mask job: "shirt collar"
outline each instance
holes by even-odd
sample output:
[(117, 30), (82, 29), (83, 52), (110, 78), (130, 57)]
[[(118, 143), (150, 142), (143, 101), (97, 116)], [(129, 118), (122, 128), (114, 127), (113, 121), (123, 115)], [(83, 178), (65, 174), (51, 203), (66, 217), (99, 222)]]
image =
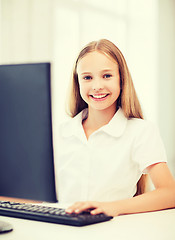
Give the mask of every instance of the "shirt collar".
[(120, 107), (108, 124), (103, 126), (101, 129), (101, 130), (114, 137), (120, 137), (123, 133), (126, 127), (127, 121), (127, 119), (124, 114), (122, 109)]
[(80, 132), (83, 133), (81, 132), (85, 130), (83, 130), (82, 121), (86, 116), (88, 113), (88, 109), (85, 109), (82, 111), (73, 118), (72, 118), (67, 121), (62, 125), (61, 126), (60, 132), (61, 130), (61, 135), (64, 137), (70, 137), (74, 135), (75, 136), (79, 136)]
[[(118, 110), (110, 121), (107, 125), (105, 125), (96, 131), (98, 132), (102, 131), (114, 137), (120, 137), (123, 133), (126, 127), (127, 123), (127, 119), (124, 114), (122, 109), (120, 107)], [(88, 109), (85, 109), (82, 111), (73, 118), (70, 120), (65, 124), (63, 125), (61, 131), (63, 136), (66, 137), (75, 136), (80, 137), (80, 135), (84, 134), (84, 132), (82, 124), (82, 120), (86, 118), (88, 114)]]

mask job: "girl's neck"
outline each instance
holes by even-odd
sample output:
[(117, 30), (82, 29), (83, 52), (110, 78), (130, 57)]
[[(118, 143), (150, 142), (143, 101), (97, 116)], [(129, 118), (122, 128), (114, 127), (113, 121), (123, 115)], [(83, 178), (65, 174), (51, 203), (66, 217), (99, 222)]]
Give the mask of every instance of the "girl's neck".
[(116, 111), (114, 108), (112, 112), (111, 109), (99, 110), (97, 110), (89, 108), (88, 111), (88, 117), (83, 122), (83, 126), (87, 139), (88, 139), (91, 134), (103, 126), (109, 123), (109, 122), (113, 117)]

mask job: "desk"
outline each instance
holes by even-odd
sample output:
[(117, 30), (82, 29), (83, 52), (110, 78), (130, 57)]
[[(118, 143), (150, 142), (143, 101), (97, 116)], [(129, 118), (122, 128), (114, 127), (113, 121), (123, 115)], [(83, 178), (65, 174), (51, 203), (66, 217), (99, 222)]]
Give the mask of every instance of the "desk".
[[(76, 240), (132, 240), (175, 240), (175, 209), (171, 209), (167, 210), (159, 211), (155, 212), (134, 214), (128, 215), (124, 215), (116, 217), (110, 221), (102, 223), (87, 226), (83, 227), (75, 227), (63, 225), (42, 222), (26, 220), (14, 218), (0, 216), (0, 220), (9, 222), (13, 225), (14, 229), (13, 231), (5, 234), (0, 235), (0, 240), (65, 240), (69, 240), (67, 239)], [(55, 205), (51, 204), (50, 205), (55, 207)]]

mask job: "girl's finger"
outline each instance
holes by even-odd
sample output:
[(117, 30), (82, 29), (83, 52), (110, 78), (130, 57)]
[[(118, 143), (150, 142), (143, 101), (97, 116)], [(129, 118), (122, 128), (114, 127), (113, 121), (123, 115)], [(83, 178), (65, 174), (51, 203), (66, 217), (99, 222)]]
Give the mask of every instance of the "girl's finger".
[(67, 213), (71, 213), (75, 211), (81, 204), (81, 202), (77, 202), (67, 208), (66, 211)]
[(95, 209), (89, 212), (92, 214), (93, 215), (99, 214), (104, 212), (103, 211), (100, 207)]
[(76, 213), (80, 213), (87, 210), (91, 210), (97, 207), (98, 207), (98, 203), (96, 202), (77, 202), (68, 208), (66, 210), (67, 213), (71, 213), (75, 212)]
[(76, 207), (75, 212), (78, 213), (83, 212), (81, 211), (86, 211), (87, 210), (95, 207), (93, 203), (89, 202), (84, 202), (86, 203), (83, 203)]

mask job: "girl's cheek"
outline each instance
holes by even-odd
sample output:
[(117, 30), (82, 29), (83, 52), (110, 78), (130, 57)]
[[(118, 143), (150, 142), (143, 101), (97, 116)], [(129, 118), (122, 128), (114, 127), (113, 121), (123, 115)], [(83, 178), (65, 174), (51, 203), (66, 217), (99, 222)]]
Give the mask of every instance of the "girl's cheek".
[(85, 100), (87, 93), (84, 88), (81, 87), (80, 90), (80, 94), (83, 99), (84, 100)]
[(80, 93), (82, 94), (86, 94), (88, 92), (89, 88), (84, 84), (80, 85)]

